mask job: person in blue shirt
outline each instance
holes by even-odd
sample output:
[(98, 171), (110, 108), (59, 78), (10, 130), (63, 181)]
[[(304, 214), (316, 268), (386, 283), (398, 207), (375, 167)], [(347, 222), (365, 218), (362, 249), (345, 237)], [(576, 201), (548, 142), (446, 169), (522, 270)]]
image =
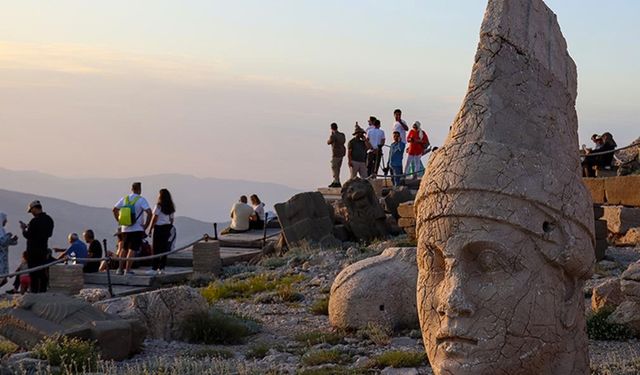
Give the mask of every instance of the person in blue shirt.
[[(72, 233), (68, 235), (68, 239), (70, 246), (59, 256), (61, 257), (68, 256), (66, 257), (84, 258), (88, 258), (88, 252), (86, 244), (80, 240), (77, 233)], [(84, 264), (84, 261), (78, 261), (79, 264)]]
[(393, 141), (395, 141), (391, 144), (390, 157), (390, 165), (392, 173), (394, 186), (398, 186), (401, 181), (401, 176), (403, 173), (403, 156), (405, 149), (405, 143), (401, 141), (401, 134), (397, 131), (393, 131)]

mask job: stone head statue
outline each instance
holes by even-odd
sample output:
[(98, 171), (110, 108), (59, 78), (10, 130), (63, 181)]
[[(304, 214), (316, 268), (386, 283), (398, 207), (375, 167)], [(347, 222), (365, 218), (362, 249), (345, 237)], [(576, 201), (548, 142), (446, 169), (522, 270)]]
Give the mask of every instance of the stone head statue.
[(481, 31), (481, 38), (467, 95), (445, 143), (431, 158), (416, 200), (418, 247), (417, 261), (419, 270), (417, 291), (418, 309), (425, 347), (435, 374), (589, 374), (582, 289), (584, 280), (590, 276), (594, 260), (593, 208), (590, 196), (581, 182), (575, 106), (577, 74), (555, 16), (541, 0), (490, 0)]

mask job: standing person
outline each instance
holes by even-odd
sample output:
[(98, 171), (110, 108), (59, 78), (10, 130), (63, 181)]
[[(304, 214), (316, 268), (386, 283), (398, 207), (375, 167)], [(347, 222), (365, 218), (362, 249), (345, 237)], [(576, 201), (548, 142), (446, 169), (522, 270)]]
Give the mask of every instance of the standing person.
[(400, 141), (405, 144), (406, 144), (406, 134), (408, 130), (409, 132), (409, 127), (405, 121), (401, 119), (402, 113), (403, 112), (399, 109), (395, 109), (394, 112), (395, 124), (394, 122), (393, 132), (399, 132), (400, 136)]
[[(93, 230), (87, 229), (83, 234), (83, 238), (85, 242), (88, 247), (88, 258), (92, 258), (97, 259), (102, 258), (103, 250), (100, 241), (96, 240)], [(83, 273), (94, 273), (99, 271), (100, 262), (86, 262), (83, 268)]]
[(356, 123), (353, 135), (354, 137), (348, 142), (348, 163), (351, 173), (351, 179), (355, 178), (358, 174), (362, 178), (367, 178), (368, 176), (366, 165), (367, 151), (371, 146), (365, 136), (365, 131)]
[(421, 123), (417, 121), (413, 124), (412, 128), (407, 137), (408, 146), (407, 151), (408, 155), (405, 173), (410, 174), (414, 180), (424, 174), (424, 167), (421, 161), (421, 159), (430, 143), (426, 132), (421, 129)]
[[(131, 189), (132, 193), (120, 199), (113, 208), (113, 213), (114, 217), (119, 224), (124, 237), (123, 247), (127, 258), (133, 258), (140, 255), (143, 240), (146, 236), (145, 232), (150, 225), (152, 216), (152, 212), (146, 199), (141, 196), (142, 188), (140, 182), (134, 182)], [(126, 261), (128, 262), (121, 261), (116, 272), (117, 275), (132, 274), (131, 268), (133, 261)], [(143, 214), (146, 214), (146, 218), (143, 218)]]
[(340, 172), (343, 159), (346, 153), (345, 145), (346, 139), (345, 134), (338, 131), (338, 127), (336, 123), (332, 123), (330, 126), (331, 132), (330, 136), (327, 142), (327, 144), (331, 146), (332, 152), (331, 167), (333, 175), (333, 181), (328, 187), (341, 187), (340, 178)]
[(367, 157), (367, 172), (369, 177), (376, 178), (379, 168), (382, 156), (382, 148), (386, 141), (384, 132), (381, 128), (381, 121), (375, 118), (373, 123), (374, 127), (367, 132), (367, 139), (372, 147), (368, 150)]
[[(20, 222), (23, 236), (27, 239), (27, 255), (28, 267), (32, 268), (46, 264), (48, 257), (48, 239), (52, 236), (54, 227), (54, 220), (43, 211), (40, 201), (34, 200), (28, 206), (26, 211), (34, 216), (28, 224)], [(44, 269), (30, 273), (31, 283), (30, 289), (32, 293), (42, 293), (46, 292), (48, 284), (48, 269)]]
[[(6, 232), (4, 227), (6, 226), (7, 222), (7, 214), (3, 212), (0, 212), (0, 274), (9, 274), (9, 261), (8, 257), (9, 247), (17, 244), (18, 240), (18, 236), (11, 233)], [(0, 287), (6, 284), (7, 280), (5, 277), (0, 280)]]
[(260, 230), (264, 229), (265, 221), (265, 205), (259, 198), (256, 194), (250, 195), (250, 198), (252, 207), (254, 211), (250, 217), (250, 221), (249, 223), (250, 229), (260, 229)]
[(221, 234), (240, 233), (247, 232), (250, 228), (250, 218), (254, 211), (252, 207), (247, 204), (247, 198), (244, 194), (240, 198), (239, 202), (236, 202), (232, 207), (230, 214), (232, 220), (230, 226), (222, 231)]
[(394, 186), (400, 185), (401, 180), (401, 176), (403, 173), (403, 156), (405, 149), (405, 143), (401, 141), (401, 134), (397, 131), (393, 131), (393, 142), (390, 147), (390, 165), (392, 172), (393, 178), (393, 182)]
[[(152, 236), (154, 254), (160, 254), (165, 253), (171, 250), (171, 243), (172, 231), (175, 231), (174, 226), (175, 206), (170, 193), (167, 189), (160, 189), (157, 203), (153, 210), (153, 215), (151, 223), (151, 227), (149, 235)], [(166, 264), (166, 256), (153, 259), (152, 268), (152, 273), (158, 272), (159, 274), (163, 274)]]

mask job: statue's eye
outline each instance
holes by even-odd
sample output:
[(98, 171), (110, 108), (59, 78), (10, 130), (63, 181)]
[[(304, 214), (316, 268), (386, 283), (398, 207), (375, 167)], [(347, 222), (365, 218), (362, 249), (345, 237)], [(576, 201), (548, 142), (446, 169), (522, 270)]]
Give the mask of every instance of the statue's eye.
[(489, 249), (485, 249), (479, 254), (477, 258), (477, 262), (480, 268), (483, 272), (490, 273), (498, 271), (504, 268), (501, 260), (498, 254), (494, 251)]

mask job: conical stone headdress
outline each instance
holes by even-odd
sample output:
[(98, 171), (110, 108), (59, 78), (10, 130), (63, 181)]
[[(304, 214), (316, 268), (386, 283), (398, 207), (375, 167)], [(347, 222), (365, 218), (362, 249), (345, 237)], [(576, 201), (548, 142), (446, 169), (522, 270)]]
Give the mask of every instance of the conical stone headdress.
[(543, 255), (575, 276), (586, 277), (590, 272), (594, 259), (594, 223), (591, 197), (581, 181), (575, 105), (577, 90), (576, 66), (567, 51), (567, 45), (553, 12), (540, 1), (490, 0), (481, 31), (481, 37), (466, 98), (444, 145), (431, 158), (416, 201), (419, 236), (424, 222), (447, 216), (464, 217), (478, 217), (510, 224), (541, 239), (559, 245)]

